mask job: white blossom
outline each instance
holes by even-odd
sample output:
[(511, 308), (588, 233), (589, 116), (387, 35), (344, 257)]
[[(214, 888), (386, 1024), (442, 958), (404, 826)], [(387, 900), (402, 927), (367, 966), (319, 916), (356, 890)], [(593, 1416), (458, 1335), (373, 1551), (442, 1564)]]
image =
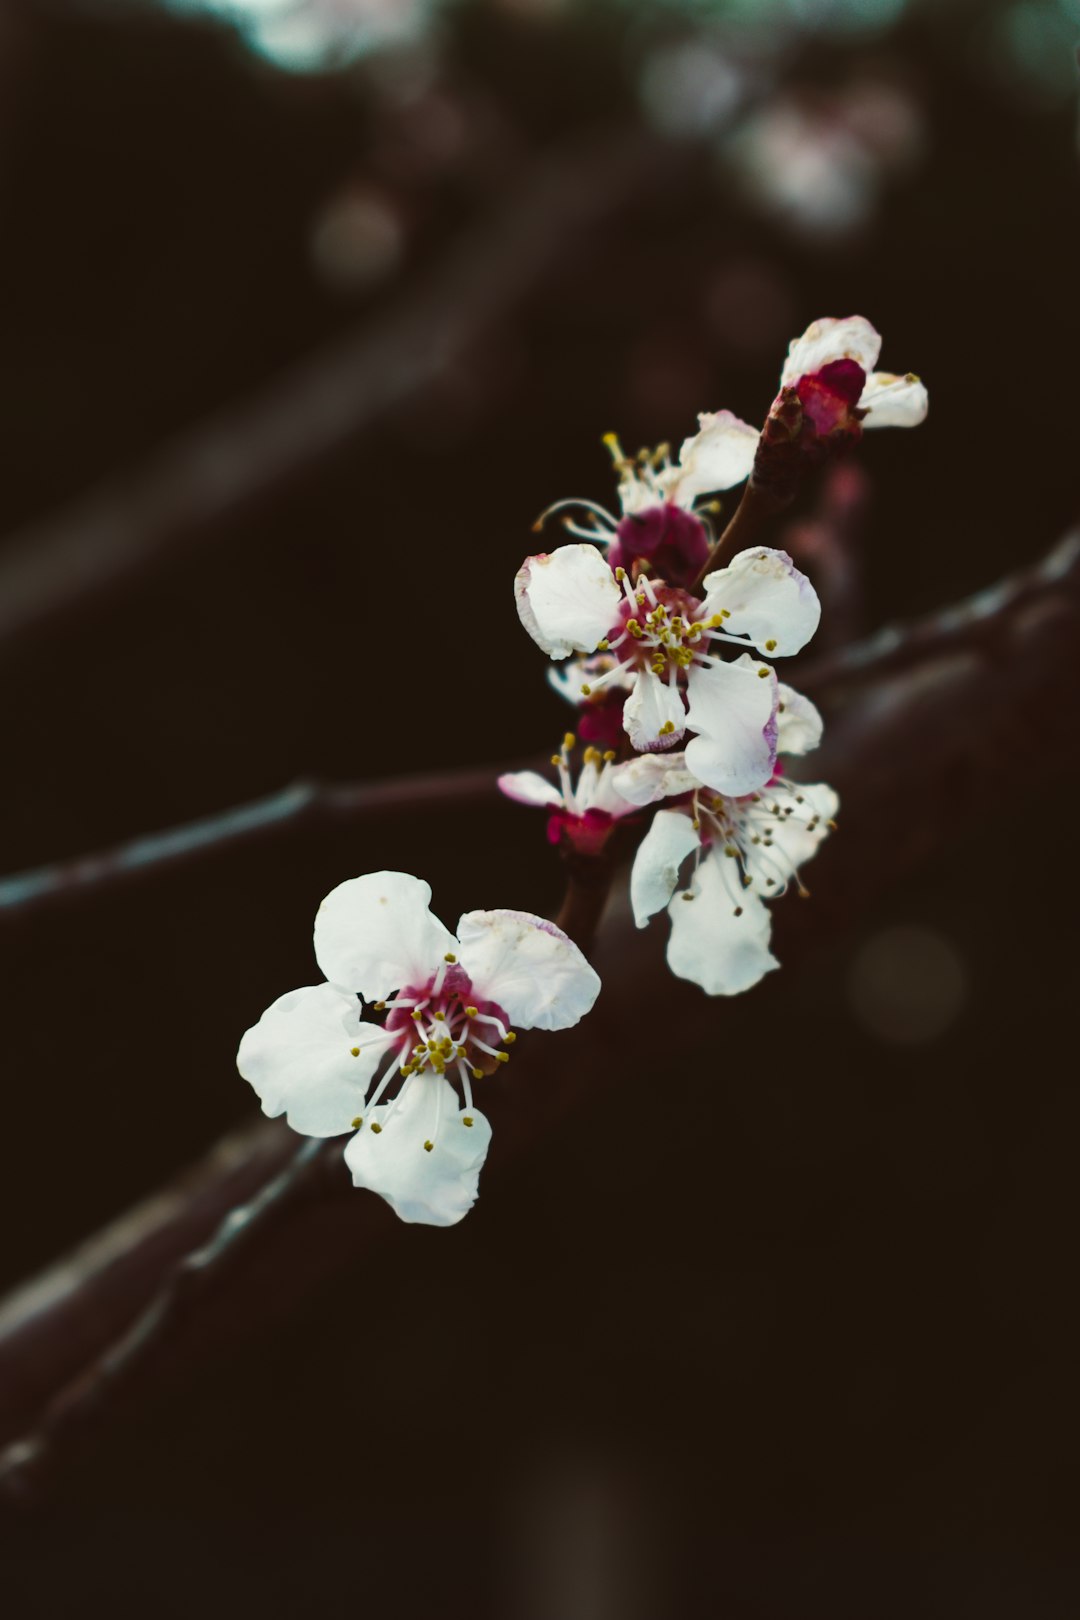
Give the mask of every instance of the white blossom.
[[(350, 880), (333, 889), (319, 908), (314, 931), (315, 956), (327, 982), (289, 992), (274, 1002), (241, 1040), (237, 1063), (270, 1117), (284, 1114), (294, 1130), (317, 1137), (355, 1132), (344, 1151), (355, 1184), (380, 1193), (403, 1220), (445, 1226), (461, 1220), (474, 1201), (491, 1134), (488, 1120), (474, 1105), (472, 1085), (508, 1061), (518, 1028), (569, 1029), (592, 1008), (601, 982), (577, 947), (561, 930), (537, 916), (512, 910), (474, 911), (461, 917), (455, 938), (428, 909), (431, 892), (426, 882), (405, 873), (381, 871)], [(381, 1025), (366, 1017), (368, 1008), (387, 1015)]]
[[(768, 782), (775, 761), (776, 677), (771, 667), (745, 650), (754, 646), (781, 657), (798, 652), (815, 632), (821, 608), (812, 585), (784, 552), (758, 547), (738, 554), (730, 564), (705, 576), (704, 599), (642, 573), (633, 585), (625, 569), (607, 570), (596, 547), (579, 542), (526, 561), (515, 580), (519, 614), (535, 642), (555, 660), (572, 651), (605, 658), (603, 673), (580, 681), (579, 699), (590, 699), (610, 684), (628, 688), (622, 723), (634, 748), (644, 752), (676, 746), (688, 728), (694, 731), (692, 768), (704, 783), (722, 793), (741, 794)], [(716, 654), (718, 643), (743, 649), (739, 658), (726, 662)]]
[(616, 821), (635, 813), (636, 807), (618, 791), (618, 779), (628, 768), (628, 763), (616, 764), (614, 750), (601, 751), (593, 746), (585, 747), (576, 783), (571, 773), (571, 758), (578, 740), (573, 733), (566, 733), (560, 750), (550, 761), (557, 771), (557, 783), (533, 771), (505, 773), (498, 778), (498, 786), (505, 795), (518, 803), (549, 810), (548, 837), (553, 844), (565, 839), (581, 853), (595, 854), (602, 848)]
[[(793, 886), (806, 894), (799, 872), (832, 828), (839, 801), (827, 784), (801, 784), (777, 773), (766, 787), (746, 795), (714, 794), (694, 775), (687, 755), (643, 756), (619, 777), (619, 791), (639, 807), (668, 799), (673, 807), (658, 810), (636, 856), (631, 876), (631, 903), (637, 925), (643, 928), (655, 913), (667, 906), (672, 927), (666, 955), (671, 970), (713, 994), (736, 994), (750, 988), (778, 964), (770, 949), (771, 917), (766, 903)], [(778, 731), (780, 750), (794, 755), (814, 746), (821, 735), (820, 717), (811, 702), (784, 686)], [(692, 855), (694, 863), (684, 879), (679, 878)]]

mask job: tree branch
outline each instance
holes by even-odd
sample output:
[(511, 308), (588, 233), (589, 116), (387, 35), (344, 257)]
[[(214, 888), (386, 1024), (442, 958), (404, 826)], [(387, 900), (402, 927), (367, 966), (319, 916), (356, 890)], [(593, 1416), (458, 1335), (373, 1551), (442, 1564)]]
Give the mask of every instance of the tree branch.
[(57, 863), (0, 879), (0, 921), (17, 918), (155, 873), (260, 841), (285, 829), (316, 829), (339, 822), (376, 823), (423, 810), (435, 799), (444, 808), (466, 810), (498, 802), (497, 774), (510, 766), (495, 765), (411, 776), (370, 783), (300, 782), (260, 799), (184, 825), (133, 839), (102, 852)]
[(929, 659), (962, 650), (992, 653), (1003, 630), (1023, 607), (1054, 597), (1060, 590), (1076, 591), (1080, 580), (1080, 531), (1071, 531), (1036, 564), (975, 593), (954, 606), (907, 625), (891, 625), (862, 640), (800, 668), (795, 681), (801, 691), (830, 694), (853, 683), (870, 681), (923, 664)]
[(171, 441), (136, 473), (105, 485), (53, 517), (7, 539), (0, 554), (0, 649), (80, 610), (173, 555), (207, 542), (237, 515), (259, 504), (343, 446), (377, 419), (444, 376), (481, 338), (527, 298), (555, 265), (580, 246), (583, 233), (637, 197), (671, 162), (662, 144), (640, 133), (623, 131), (538, 161), (521, 186), (521, 196), (461, 242), (415, 294), (285, 375), (260, 396)]
[[(0, 1387), (34, 1388), (33, 1363), (47, 1362), (54, 1392), (32, 1434), (7, 1450), (2, 1467), (2, 1486), (10, 1495), (38, 1489), (97, 1425), (182, 1365), (185, 1372), (216, 1348), (295, 1304), (374, 1237), (403, 1233), (377, 1199), (349, 1195), (336, 1146), (313, 1146), (281, 1176), (288, 1134), (261, 1122), (257, 1132), (274, 1131), (270, 1186), (248, 1202), (237, 1230), (222, 1221), (235, 1199), (236, 1183), (207, 1166), (188, 1201), (174, 1196), (170, 1220), (154, 1229), (159, 1263), (137, 1263), (145, 1238), (135, 1217), (125, 1227), (130, 1264), (117, 1252), (109, 1268), (72, 1257), (57, 1287), (58, 1268), (18, 1293), (0, 1313)], [(1075, 545), (1058, 548), (1041, 568), (996, 593), (977, 621), (992, 635), (996, 656), (989, 663), (967, 634), (968, 607), (931, 618), (908, 632), (922, 650), (911, 669), (876, 666), (831, 727), (814, 761), (815, 774), (835, 783), (842, 799), (842, 829), (819, 856), (814, 903), (781, 905), (776, 914), (779, 955), (787, 973), (818, 953), (825, 938), (851, 925), (870, 900), (981, 814), (994, 814), (1001, 759), (1039, 761), (1053, 741), (1053, 715), (1080, 691), (1080, 569)], [(484, 1177), (495, 1186), (517, 1154), (535, 1150), (582, 1098), (586, 1073), (590, 1100), (599, 1097), (613, 1066), (596, 1060), (623, 1032), (627, 1000), (652, 994), (660, 972), (661, 933), (631, 930), (624, 907), (610, 907), (597, 936), (596, 966), (612, 987), (582, 1026), (560, 1037), (559, 1063), (553, 1067), (542, 1037), (522, 1045), (518, 1086), (498, 1097), (498, 1149)], [(640, 1022), (635, 1034), (635, 1057), (643, 1064), (662, 1060), (675, 1021), (688, 1042), (712, 1027), (716, 1006), (694, 989), (665, 976), (670, 1017)], [(7, 1415), (26, 1421), (44, 1398), (43, 1379), (33, 1402)], [(123, 1303), (107, 1291), (109, 1276), (131, 1288)], [(104, 1292), (108, 1302), (104, 1331), (96, 1315)], [(176, 1260), (185, 1247), (196, 1251), (190, 1261)]]

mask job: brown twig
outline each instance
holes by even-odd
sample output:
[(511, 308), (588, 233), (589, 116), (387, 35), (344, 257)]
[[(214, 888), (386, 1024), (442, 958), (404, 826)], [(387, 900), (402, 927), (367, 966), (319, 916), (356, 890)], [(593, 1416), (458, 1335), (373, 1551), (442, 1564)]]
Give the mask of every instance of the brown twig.
[(79, 610), (171, 556), (221, 535), (238, 514), (259, 504), (343, 446), (372, 422), (443, 377), (487, 333), (530, 295), (554, 265), (581, 246), (582, 234), (638, 196), (669, 162), (662, 144), (635, 131), (622, 131), (540, 160), (519, 186), (520, 196), (460, 243), (421, 288), (392, 309), (283, 376), (260, 396), (171, 441), (135, 474), (110, 483), (49, 519), (7, 539), (0, 557), (0, 647)]
[[(288, 1163), (245, 1202), (235, 1205), (224, 1217), (208, 1241), (183, 1257), (167, 1275), (164, 1284), (141, 1315), (95, 1364), (89, 1377), (75, 1384), (49, 1409), (52, 1433), (68, 1436), (90, 1423), (120, 1389), (128, 1391), (152, 1371), (155, 1361), (193, 1307), (224, 1284), (249, 1247), (266, 1242), (283, 1219), (302, 1200), (314, 1195), (331, 1168), (340, 1172), (339, 1154), (323, 1139), (309, 1139), (294, 1147)], [(2, 1462), (7, 1491), (17, 1493), (20, 1481), (28, 1481), (36, 1467), (42, 1446), (32, 1439), (10, 1446)]]
[(691, 595), (700, 596), (705, 577), (717, 567), (723, 554), (730, 549), (743, 548), (753, 543), (761, 528), (780, 508), (769, 494), (761, 489), (751, 478), (745, 486), (739, 503), (724, 529), (711, 548), (707, 557), (690, 588)]
[(1008, 617), (1028, 605), (1052, 597), (1064, 587), (1074, 591), (1080, 578), (1080, 532), (1071, 531), (1038, 563), (974, 594), (950, 608), (908, 625), (888, 626), (869, 637), (798, 670), (797, 685), (808, 693), (831, 693), (854, 683), (875, 680), (916, 666), (934, 657), (960, 650), (983, 651), (992, 650)]
[(483, 807), (498, 801), (496, 778), (508, 765), (451, 770), (369, 783), (300, 782), (260, 799), (187, 824), (127, 841), (108, 850), (0, 879), (0, 923), (145, 876), (256, 842), (285, 830), (314, 829), (338, 822), (379, 822), (422, 811), (436, 800), (443, 808), (461, 810)]
[[(1055, 589), (1009, 589), (991, 613), (997, 657), (989, 664), (962, 634), (929, 634), (929, 625), (953, 620), (940, 615), (912, 632), (924, 650), (913, 669), (876, 669), (834, 724), (815, 760), (815, 773), (837, 784), (843, 807), (843, 830), (820, 857), (815, 903), (778, 908), (779, 955), (787, 972), (818, 951), (825, 934), (850, 925), (872, 898), (979, 813), (993, 810), (1001, 759), (1040, 758), (1048, 745), (1050, 704), (1073, 701), (1080, 686), (1076, 633), (1080, 619), (1080, 575), (1074, 550), (1058, 549), (1038, 577), (1056, 582)], [(192, 1361), (190, 1330), (201, 1329), (200, 1354), (227, 1334), (251, 1330), (271, 1312), (284, 1309), (367, 1240), (386, 1215), (376, 1199), (330, 1202), (335, 1219), (326, 1224), (326, 1202), (288, 1194), (289, 1220), (248, 1220), (247, 1266), (232, 1263), (241, 1246), (201, 1247), (197, 1284), (177, 1281), (192, 1268), (166, 1269), (153, 1291), (142, 1277), (127, 1320), (142, 1310), (140, 1322), (94, 1362), (75, 1361), (32, 1434), (7, 1452), (4, 1477), (9, 1493), (43, 1484), (79, 1438), (151, 1382), (148, 1370), (166, 1367), (185, 1292), (206, 1309), (190, 1313), (184, 1360)], [(498, 1122), (498, 1152), (487, 1175), (490, 1182), (516, 1153), (533, 1149), (579, 1101), (580, 1079), (588, 1071), (590, 1095), (598, 1095), (612, 1067), (593, 1060), (620, 1033), (628, 998), (650, 993), (659, 969), (659, 933), (638, 933), (612, 908), (599, 931), (596, 964), (612, 989), (581, 1027), (560, 1038), (559, 1063), (553, 1072), (547, 1051), (526, 1046), (518, 1061), (524, 1070)], [(641, 1021), (634, 1057), (648, 1064), (666, 1048), (674, 1019), (687, 1040), (712, 1024), (716, 1004), (667, 978), (670, 1018)], [(75, 1325), (93, 1319), (101, 1275), (75, 1273), (61, 1299), (37, 1314), (32, 1353), (65, 1341)], [(0, 1374), (24, 1374), (29, 1342), (20, 1335), (20, 1312), (10, 1306), (0, 1324)], [(273, 1231), (273, 1288), (258, 1267), (262, 1235)], [(215, 1253), (226, 1257), (232, 1287), (214, 1289)], [(529, 1070), (543, 1066), (544, 1085), (527, 1085)], [(202, 1188), (204, 1220), (213, 1200), (206, 1184)], [(318, 1241), (312, 1242), (312, 1223), (323, 1219)], [(273, 1211), (275, 1196), (257, 1204)], [(223, 1194), (216, 1218), (229, 1207)]]

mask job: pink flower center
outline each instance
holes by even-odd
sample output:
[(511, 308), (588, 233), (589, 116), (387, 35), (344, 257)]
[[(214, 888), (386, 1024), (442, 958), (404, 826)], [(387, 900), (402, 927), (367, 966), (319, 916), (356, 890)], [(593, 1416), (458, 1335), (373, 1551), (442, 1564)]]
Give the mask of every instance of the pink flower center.
[(398, 1037), (400, 1068), (406, 1076), (429, 1070), (440, 1076), (449, 1071), (477, 1079), (509, 1060), (509, 1051), (499, 1049), (513, 1044), (516, 1037), (510, 1028), (508, 1015), (498, 1004), (477, 994), (468, 973), (450, 956), (425, 984), (404, 987), (386, 1006), (388, 1010), (385, 1029)]
[(615, 542), (608, 551), (608, 559), (613, 569), (620, 566), (631, 572), (635, 562), (643, 561), (649, 564), (649, 571), (670, 581), (691, 583), (702, 569), (709, 555), (709, 540), (703, 522), (693, 514), (670, 501), (624, 516), (617, 525)]

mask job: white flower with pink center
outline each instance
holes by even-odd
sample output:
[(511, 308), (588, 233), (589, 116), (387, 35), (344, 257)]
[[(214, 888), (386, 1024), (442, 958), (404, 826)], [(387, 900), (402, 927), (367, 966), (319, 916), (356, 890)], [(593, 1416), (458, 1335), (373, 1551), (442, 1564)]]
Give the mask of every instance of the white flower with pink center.
[(641, 573), (634, 584), (623, 568), (612, 571), (594, 546), (578, 543), (527, 559), (514, 582), (519, 614), (530, 635), (552, 659), (601, 653), (609, 661), (603, 674), (581, 682), (580, 697), (589, 701), (610, 682), (629, 687), (622, 720), (634, 749), (648, 751), (676, 746), (688, 728), (697, 734), (689, 743), (690, 765), (702, 782), (721, 793), (740, 794), (761, 786), (771, 777), (776, 755), (777, 678), (770, 665), (744, 651), (734, 661), (718, 657), (717, 647), (758, 648), (773, 656), (797, 653), (815, 633), (821, 608), (812, 585), (783, 551), (753, 547), (703, 579), (704, 598)]
[(563, 513), (563, 526), (580, 539), (611, 546), (607, 559), (612, 569), (621, 566), (629, 570), (637, 563), (675, 584), (690, 584), (707, 561), (711, 541), (704, 514), (716, 504), (707, 498), (742, 482), (751, 474), (760, 434), (757, 430), (726, 411), (699, 414), (699, 432), (682, 443), (677, 463), (672, 462), (668, 446), (627, 457), (614, 433), (604, 437), (618, 473), (619, 515), (590, 500), (573, 498), (558, 501), (539, 518), (538, 529), (553, 513)]
[[(619, 790), (638, 806), (672, 798), (673, 808), (659, 810), (638, 850), (631, 875), (631, 903), (637, 925), (643, 928), (654, 914), (667, 906), (672, 926), (666, 955), (671, 971), (713, 994), (733, 995), (749, 989), (779, 964), (770, 949), (771, 917), (767, 904), (793, 885), (805, 895), (799, 871), (833, 827), (839, 800), (827, 784), (800, 784), (777, 772), (766, 787), (745, 796), (726, 796), (709, 791), (688, 768), (686, 756), (653, 756), (635, 761), (619, 780)], [(779, 748), (790, 755), (815, 747), (821, 733), (820, 715), (808, 700), (784, 686), (779, 729)]]
[[(444, 1226), (458, 1222), (472, 1206), (491, 1135), (489, 1122), (474, 1105), (472, 1085), (508, 1062), (517, 1028), (555, 1030), (572, 1027), (593, 1007), (601, 981), (575, 944), (558, 928), (537, 916), (513, 910), (475, 911), (461, 916), (456, 937), (429, 911), (430, 886), (409, 874), (383, 871), (352, 879), (332, 890), (318, 910), (314, 933), (315, 956), (327, 982), (289, 992), (274, 1002), (241, 1040), (237, 1062), (270, 1117), (284, 1114), (292, 1128), (309, 1136), (328, 1136), (355, 1131), (344, 1152), (355, 1185), (378, 1192), (404, 1221)], [(378, 1024), (364, 1016), (357, 996), (386, 1019)]]
[(901, 376), (874, 370), (882, 347), (881, 335), (863, 316), (818, 319), (790, 345), (781, 376), (781, 387), (793, 388), (815, 433), (824, 436), (837, 431), (850, 432), (863, 428), (912, 427), (920, 424), (929, 412), (926, 386), (912, 373)]
[(515, 802), (548, 810), (548, 839), (552, 844), (568, 843), (580, 854), (594, 855), (600, 852), (617, 822), (636, 813), (636, 807), (618, 792), (617, 782), (628, 765), (615, 763), (615, 751), (586, 746), (576, 784), (571, 774), (571, 757), (578, 741), (573, 733), (566, 733), (559, 753), (552, 756), (552, 765), (557, 769), (558, 781), (554, 783), (537, 772), (527, 771), (502, 774), (498, 779), (499, 789)]

